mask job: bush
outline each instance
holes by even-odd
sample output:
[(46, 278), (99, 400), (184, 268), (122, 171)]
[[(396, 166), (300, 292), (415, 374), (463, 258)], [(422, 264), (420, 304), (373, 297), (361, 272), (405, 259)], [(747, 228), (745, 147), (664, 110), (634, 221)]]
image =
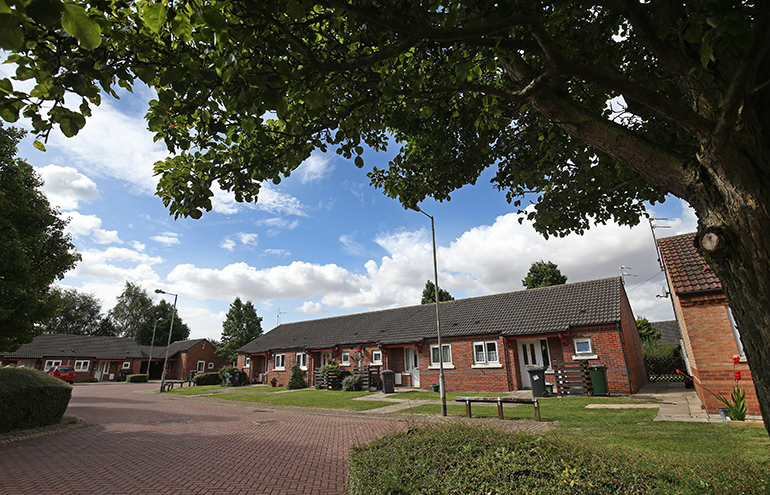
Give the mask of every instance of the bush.
[(94, 377), (91, 377), (89, 376), (75, 381), (78, 383), (96, 383), (100, 380), (98, 380)]
[(198, 374), (193, 377), (193, 381), (196, 386), (213, 385), (221, 385), (222, 381), (219, 374), (220, 373), (213, 372), (207, 373)]
[(54, 424), (60, 422), (68, 406), (72, 392), (72, 386), (57, 378), (45, 374), (41, 371), (27, 368), (15, 367), (17, 368), (0, 368), (0, 419), (0, 434), (17, 429), (25, 429)]
[(290, 366), (291, 372), (291, 376), (288, 383), (286, 387), (287, 390), (291, 390), (307, 388), (308, 386), (304, 378), (304, 374), (297, 363)]
[(148, 378), (146, 374), (132, 374), (126, 376), (126, 382), (141, 383), (148, 382)]
[(363, 390), (363, 375), (351, 375), (346, 377), (342, 381), (342, 391), (359, 391)]

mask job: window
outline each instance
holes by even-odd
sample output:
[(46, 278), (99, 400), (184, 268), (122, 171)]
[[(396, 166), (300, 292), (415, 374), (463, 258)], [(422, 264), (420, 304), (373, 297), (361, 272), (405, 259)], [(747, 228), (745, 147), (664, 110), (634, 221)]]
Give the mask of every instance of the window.
[(300, 352), (302, 353), (296, 353), (296, 362), (300, 368), (300, 369), (305, 370), (307, 370), (308, 366), (307, 361), (308, 354), (304, 352)]
[(574, 340), (575, 354), (582, 355), (593, 354), (592, 344), (590, 338), (576, 338)]
[(733, 334), (734, 339), (737, 347), (739, 357), (745, 357), (745, 353), (739, 332), (737, 325), (735, 321), (730, 307), (727, 305), (726, 310)]
[(208, 365), (208, 369), (214, 369), (214, 364), (215, 366), (214, 362), (209, 362)]
[(55, 366), (57, 366), (61, 365), (62, 361), (60, 360), (47, 360), (44, 367), (44, 371), (46, 371)]
[(125, 362), (123, 362), (122, 367), (124, 369), (129, 369), (131, 366), (131, 362), (127, 361)]
[(342, 352), (341, 357), (341, 365), (344, 366), (349, 366), (350, 364), (350, 353), (348, 352)]
[(76, 360), (75, 363), (74, 367), (75, 371), (82, 372), (86, 372), (89, 370), (90, 362), (89, 360)]
[(275, 357), (275, 362), (274, 369), (279, 370), (285, 370), (285, 354), (276, 354)]
[(474, 352), (474, 364), (499, 364), (497, 341), (487, 341), (485, 342), (476, 342), (473, 344)]
[[(442, 358), (443, 364), (451, 364), (451, 348), (450, 344), (442, 344)], [(431, 345), (431, 366), (439, 366), (439, 352), (438, 345)]]
[(372, 360), (372, 364), (375, 365), (382, 365), (382, 351), (378, 350), (373, 350), (371, 354)]
[(251, 366), (251, 358), (248, 356), (245, 357), (244, 367), (248, 367), (247, 368)]
[(204, 372), (206, 364), (205, 361), (198, 361), (197, 364), (197, 371), (200, 372)]

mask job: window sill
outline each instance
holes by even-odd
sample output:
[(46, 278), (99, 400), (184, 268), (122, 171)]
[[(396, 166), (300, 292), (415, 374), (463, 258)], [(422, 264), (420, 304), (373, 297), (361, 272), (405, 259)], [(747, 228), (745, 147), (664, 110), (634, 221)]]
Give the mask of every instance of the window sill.
[[(448, 369), (455, 369), (455, 367), (453, 364), (445, 363), (443, 365), (443, 369), (447, 370)], [(430, 365), (427, 370), (438, 370), (440, 369), (439, 365)]]
[(502, 364), (498, 363), (494, 363), (496, 364), (475, 364), (470, 367), (473, 369), (501, 369), (503, 368)]
[(584, 354), (580, 355), (573, 355), (572, 358), (574, 360), (591, 360), (598, 359), (598, 356), (594, 354)]
[(274, 368), (273, 371), (284, 371), (286, 370), (285, 366), (284, 368)]

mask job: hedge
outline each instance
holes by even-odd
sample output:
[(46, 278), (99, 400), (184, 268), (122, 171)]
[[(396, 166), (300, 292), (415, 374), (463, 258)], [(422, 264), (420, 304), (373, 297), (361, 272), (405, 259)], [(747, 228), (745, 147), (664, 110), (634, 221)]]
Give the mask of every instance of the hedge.
[(148, 378), (146, 374), (130, 374), (132, 375), (127, 375), (126, 380), (126, 382), (142, 383), (148, 381)]
[(0, 433), (4, 433), (12, 430), (32, 428), (59, 423), (68, 407), (72, 392), (72, 386), (59, 379), (34, 369), (19, 367), (0, 368), (0, 419)]
[(213, 385), (218, 385), (221, 383), (221, 379), (219, 373), (213, 372), (211, 373), (206, 373), (198, 374), (194, 376), (193, 381), (196, 386)]

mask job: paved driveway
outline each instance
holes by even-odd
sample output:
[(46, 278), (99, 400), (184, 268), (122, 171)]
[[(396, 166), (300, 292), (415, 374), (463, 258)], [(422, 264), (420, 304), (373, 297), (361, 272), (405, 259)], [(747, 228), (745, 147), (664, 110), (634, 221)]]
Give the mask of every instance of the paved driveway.
[(90, 424), (84, 427), (0, 445), (0, 494), (17, 495), (189, 494), (344, 494), (347, 457), (350, 446), (406, 427), (405, 423), (346, 412), (323, 413), (255, 404), (226, 403), (156, 394), (156, 384), (122, 384), (76, 384), (67, 414)]

